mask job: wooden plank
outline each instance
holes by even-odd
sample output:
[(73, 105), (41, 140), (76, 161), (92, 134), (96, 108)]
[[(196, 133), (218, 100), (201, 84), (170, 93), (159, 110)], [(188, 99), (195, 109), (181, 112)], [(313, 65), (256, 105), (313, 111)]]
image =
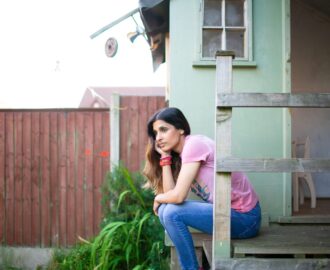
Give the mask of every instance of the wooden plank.
[(14, 215), (15, 211), (14, 206), (14, 199), (15, 199), (14, 195), (15, 185), (14, 180), (15, 182), (14, 173), (14, 159), (15, 155), (14, 150), (14, 113), (9, 111), (6, 115), (5, 124), (6, 124), (5, 131), (6, 131), (5, 138), (5, 144), (6, 158), (5, 162), (6, 170), (6, 201), (6, 222), (5, 226), (6, 232), (5, 231), (6, 239), (6, 245), (14, 245)]
[[(112, 128), (110, 125), (110, 113), (108, 112), (103, 112), (102, 115), (103, 119), (102, 124), (103, 122), (103, 129), (102, 127), (103, 132), (102, 141), (102, 147), (105, 151), (109, 151), (111, 156), (110, 140), (111, 128)], [(102, 181), (104, 180), (107, 173), (109, 172), (110, 168), (110, 156), (108, 155), (104, 157), (103, 156), (102, 173)]]
[(51, 239), (51, 246), (59, 246), (59, 192), (58, 169), (58, 114), (61, 114), (61, 112), (55, 112), (51, 111), (50, 114), (50, 135), (49, 133), (50, 141), (50, 200), (50, 225), (51, 233), (50, 231), (51, 236), (50, 241)]
[[(221, 258), (230, 258), (231, 254), (231, 219), (231, 173), (223, 173), (221, 172), (216, 174), (216, 179), (214, 189), (214, 203), (213, 226), (212, 270), (215, 266)], [(231, 109), (221, 108), (216, 110), (216, 159), (231, 156), (231, 119), (232, 113)], [(216, 93), (228, 93), (232, 92), (232, 55), (216, 55)]]
[[(120, 108), (120, 98), (119, 94), (112, 94), (111, 99), (110, 112), (111, 116), (110, 119), (111, 133), (110, 137), (111, 159), (111, 167), (114, 166), (118, 166), (120, 158), (120, 142), (121, 134), (123, 134), (121, 129), (120, 122), (121, 117)], [(122, 141), (125, 142), (125, 140)]]
[(330, 259), (323, 258), (310, 259), (312, 258), (304, 259), (297, 259), (291, 258), (287, 259), (281, 258), (255, 258), (235, 258), (219, 260), (217, 264), (213, 269), (216, 270), (233, 270), (258, 269), (277, 270), (310, 269), (310, 270), (315, 269), (330, 269)]
[(23, 201), (22, 203), (23, 195), (22, 162), (22, 112), (14, 112), (14, 147), (15, 155), (14, 172), (15, 192), (14, 190), (15, 196), (15, 202), (14, 206), (15, 212), (14, 235), (14, 241), (16, 245), (22, 245), (23, 241)]
[(138, 153), (139, 133), (139, 125), (138, 127), (139, 121), (138, 101), (139, 97), (137, 96), (131, 96), (130, 99), (129, 116), (129, 120), (130, 132), (128, 133), (129, 139), (129, 162), (127, 166), (130, 171), (138, 171), (139, 169), (139, 157)]
[(254, 172), (330, 172), (330, 159), (304, 159), (300, 158), (296, 159), (253, 159), (233, 158), (219, 158), (217, 161), (217, 172), (231, 172), (235, 171)]
[[(86, 151), (88, 152), (89, 149), (85, 149), (84, 123), (84, 112), (80, 112), (76, 114), (76, 148), (77, 154), (76, 158), (78, 159), (76, 168), (77, 172), (76, 191), (76, 232), (75, 230), (76, 241), (78, 236), (85, 237), (85, 185), (84, 187), (85, 181), (84, 182), (85, 173), (84, 169), (85, 163)], [(67, 218), (69, 218), (69, 214), (67, 212)]]
[(6, 113), (4, 112), (0, 112), (0, 245), (5, 244), (5, 231), (6, 209), (6, 179), (5, 175), (6, 171), (5, 162), (6, 158), (5, 151), (5, 119)]
[[(112, 127), (110, 125), (110, 113), (105, 111), (102, 115), (103, 120), (102, 122), (103, 126), (102, 131), (103, 129), (102, 142), (102, 148), (110, 152), (110, 156), (111, 155), (110, 141), (110, 135)], [(100, 189), (108, 174), (110, 170), (110, 157), (106, 156), (102, 158), (102, 173), (99, 185), (98, 184), (98, 189), (100, 198), (102, 197), (101, 195), (101, 191)], [(102, 216), (102, 206), (100, 206), (101, 214)], [(101, 220), (101, 218), (98, 223), (98, 225), (100, 224)], [(101, 202), (101, 201), (102, 200), (98, 201)]]
[(32, 131), (31, 152), (31, 163), (32, 167), (31, 169), (32, 185), (31, 189), (32, 199), (32, 206), (31, 204), (32, 209), (31, 220), (33, 221), (31, 225), (31, 246), (41, 246), (41, 215), (40, 217), (41, 209), (41, 178), (40, 147), (40, 136), (41, 138), (40, 129), (40, 112), (34, 111), (32, 114), (31, 133)]
[[(77, 240), (76, 236), (77, 220), (77, 208), (76, 204), (77, 192), (76, 186), (77, 178), (77, 161), (78, 153), (75, 140), (76, 138), (76, 112), (68, 112), (67, 119), (67, 126), (66, 124), (67, 132), (67, 138), (66, 142), (67, 146), (67, 156), (68, 154), (67, 163), (67, 188), (66, 193), (67, 211), (65, 211), (65, 218), (67, 231), (66, 236), (66, 240), (67, 246), (73, 245)], [(65, 221), (61, 220), (60, 224)]]
[(139, 133), (138, 142), (138, 169), (142, 169), (144, 163), (145, 157), (146, 146), (148, 141), (147, 130), (147, 122), (149, 117), (147, 109), (149, 100), (152, 97), (139, 97), (138, 103), (139, 101), (138, 108), (139, 112), (138, 113), (139, 117), (138, 128), (139, 128), (138, 135)]
[[(67, 205), (67, 194), (68, 190), (67, 185), (67, 168), (68, 164), (67, 155), (68, 151), (67, 146), (67, 121), (68, 113), (65, 111), (58, 113), (58, 135), (57, 142), (58, 162), (57, 166), (58, 174), (58, 228), (59, 231), (58, 244), (59, 245), (64, 247), (67, 246), (67, 214), (66, 214), (68, 210)], [(69, 212), (71, 217), (75, 212)], [(71, 192), (70, 197), (74, 196)]]
[(41, 161), (41, 218), (41, 243), (42, 247), (47, 247), (51, 245), (51, 241), (50, 236), (51, 232), (50, 215), (51, 211), (50, 206), (50, 152), (49, 154), (50, 148), (50, 117), (49, 112), (43, 112), (41, 115), (41, 119), (40, 128), (41, 132), (40, 137), (41, 145), (40, 149)]
[(93, 163), (94, 157), (101, 153), (95, 153), (93, 144), (94, 140), (94, 131), (93, 118), (91, 112), (86, 112), (84, 116), (84, 125), (85, 145), (85, 149), (89, 149), (91, 151), (91, 155), (86, 155), (85, 160), (85, 164), (83, 170), (85, 171), (84, 176), (85, 184), (84, 182), (85, 192), (85, 214), (84, 212), (85, 220), (85, 233), (84, 237), (88, 239), (92, 237), (93, 235), (94, 206), (93, 195), (94, 178), (93, 177)]
[(32, 149), (31, 139), (31, 121), (32, 123), (31, 116), (32, 118), (31, 112), (23, 112), (23, 145), (23, 180), (22, 178), (23, 184), (23, 241), (23, 245), (31, 245), (31, 238), (32, 232), (31, 228), (32, 224), (32, 181), (31, 167), (32, 167), (31, 153)]
[(330, 225), (315, 225), (285, 225), (283, 226), (275, 225), (267, 227), (262, 227), (257, 237), (241, 240), (232, 240), (234, 256), (241, 254), (250, 254), (254, 255), (259, 254), (287, 254), (297, 255), (301, 254), (308, 255), (308, 254), (313, 255), (330, 254)]
[(148, 117), (149, 115), (148, 119), (155, 113), (159, 110), (159, 108), (158, 101), (156, 97), (150, 97), (148, 107)]
[[(314, 215), (309, 215), (289, 216), (282, 216), (278, 217), (277, 221), (278, 223), (291, 224), (330, 224), (330, 215), (328, 214), (316, 214), (318, 215), (312, 214)], [(318, 199), (318, 207), (319, 205), (320, 199), (319, 201)], [(327, 206), (328, 208), (328, 203)]]
[[(129, 140), (128, 142), (129, 137), (128, 135), (130, 131), (129, 122), (129, 108), (130, 104), (129, 101), (129, 97), (123, 96), (120, 99), (120, 109), (121, 107), (120, 116), (120, 125), (119, 130), (120, 128), (120, 159), (125, 167), (129, 165)], [(116, 132), (113, 130), (114, 128), (111, 123), (111, 133)], [(113, 151), (112, 146), (110, 146), (111, 152)]]
[(304, 93), (300, 94), (280, 93), (218, 93), (217, 106), (222, 107), (288, 107), (295, 108), (293, 107), (302, 108), (302, 107), (309, 108), (330, 108), (330, 93), (320, 93), (316, 94)]
[[(93, 190), (94, 195), (93, 200), (94, 207), (93, 230), (93, 234), (96, 235), (99, 231), (99, 225), (101, 221), (102, 214), (101, 209), (101, 194), (100, 189), (103, 181), (102, 172), (102, 162), (105, 155), (101, 154), (104, 153), (109, 152), (109, 149), (103, 149), (103, 121), (101, 112), (95, 112), (94, 115), (94, 121), (93, 119), (94, 125), (94, 143), (93, 141), (94, 148), (94, 152), (98, 154), (94, 156), (93, 177), (94, 181)], [(109, 125), (105, 125), (106, 127)]]

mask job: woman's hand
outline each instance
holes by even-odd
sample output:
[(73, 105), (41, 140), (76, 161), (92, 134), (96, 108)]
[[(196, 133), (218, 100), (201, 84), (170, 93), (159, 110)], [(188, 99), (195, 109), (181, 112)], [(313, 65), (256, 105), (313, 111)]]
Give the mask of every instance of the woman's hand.
[(159, 201), (154, 200), (153, 206), (153, 210), (156, 216), (157, 215), (158, 217), (158, 209), (161, 204), (162, 203), (157, 202)]
[(158, 145), (159, 144), (155, 143), (155, 150), (162, 156), (160, 157), (170, 156), (170, 152), (166, 152), (161, 149)]

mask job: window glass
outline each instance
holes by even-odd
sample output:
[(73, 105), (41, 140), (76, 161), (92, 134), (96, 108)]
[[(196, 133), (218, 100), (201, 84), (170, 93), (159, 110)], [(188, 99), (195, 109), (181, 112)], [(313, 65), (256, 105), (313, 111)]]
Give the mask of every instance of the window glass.
[(204, 57), (215, 57), (215, 55), (216, 51), (221, 50), (221, 46), (222, 40), (221, 41), (222, 30), (213, 29), (203, 30), (203, 52), (202, 52)]
[(222, 17), (221, 4), (221, 0), (205, 0), (204, 3), (204, 18), (203, 25), (206, 26), (221, 26)]
[(226, 26), (244, 26), (244, 0), (228, 0), (225, 2), (226, 10), (226, 17), (225, 15), (226, 22)]
[(251, 15), (251, 6), (252, 0), (203, 0), (204, 5), (202, 11), (203, 11), (201, 53), (202, 58), (209, 59), (214, 59), (215, 52), (218, 50), (230, 50), (235, 51), (236, 59), (242, 59), (249, 60), (253, 53), (248, 51), (251, 46), (251, 30), (247, 28), (247, 25), (251, 26), (251, 18), (247, 18)]
[(226, 38), (227, 44), (226, 42), (227, 47), (229, 50), (233, 50), (235, 53), (235, 57), (239, 57), (240, 58), (244, 57), (244, 36), (245, 32), (241, 30), (228, 30), (226, 33)]

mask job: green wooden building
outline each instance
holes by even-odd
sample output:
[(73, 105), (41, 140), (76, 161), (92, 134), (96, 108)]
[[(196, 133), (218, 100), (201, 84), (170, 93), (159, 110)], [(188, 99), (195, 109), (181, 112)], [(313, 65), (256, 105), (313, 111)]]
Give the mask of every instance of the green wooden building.
[[(201, 133), (215, 138), (216, 67), (215, 54), (217, 50), (230, 50), (235, 52), (235, 58), (232, 63), (233, 93), (286, 93), (290, 94), (319, 93), (330, 93), (330, 2), (325, 0), (309, 1), (303, 0), (171, 0), (169, 1), (154, 1), (160, 3), (168, 2), (168, 31), (162, 41), (166, 46), (165, 52), (168, 69), (168, 85), (167, 96), (170, 106), (180, 107), (191, 124), (193, 133)], [(321, 267), (330, 267), (329, 261), (323, 258), (329, 258), (330, 250), (330, 242), (326, 241), (319, 245), (321, 239), (330, 239), (329, 223), (330, 219), (330, 177), (329, 168), (321, 173), (312, 173), (315, 192), (310, 191), (303, 181), (300, 187), (300, 200), (303, 196), (309, 197), (313, 193), (316, 197), (316, 204), (312, 209), (308, 198), (298, 209), (293, 209), (292, 172), (249, 172), (250, 179), (259, 195), (263, 213), (263, 226), (268, 238), (242, 242), (233, 241), (234, 249), (229, 256), (218, 251), (214, 254), (226, 258), (255, 256), (265, 258), (271, 257), (282, 260), (280, 264), (272, 265), (273, 261), (269, 260), (266, 264), (246, 261), (244, 268), (235, 268), (230, 262), (222, 265), (223, 269), (262, 269), (266, 267), (274, 267), (269, 269), (293, 269), (307, 262), (306, 269), (316, 269), (315, 263), (322, 261)], [(310, 157), (328, 159), (330, 155), (330, 125), (329, 108), (284, 108), (273, 108), (233, 108), (232, 127), (232, 155), (241, 158), (257, 158), (290, 159), (292, 155), (292, 141), (310, 139)], [(262, 251), (262, 247), (270, 248), (266, 251)], [(203, 246), (203, 240), (199, 239), (200, 245)], [(316, 235), (321, 229), (322, 235)]]
[[(169, 53), (168, 57), (169, 75), (169, 105), (181, 108), (187, 116), (194, 133), (202, 133), (214, 138), (215, 126), (214, 106), (215, 98), (215, 51), (222, 49), (234, 50), (237, 56), (233, 62), (233, 92), (281, 93), (318, 92), (330, 92), (330, 50), (330, 5), (328, 1), (277, 0), (267, 0), (223, 1), (177, 0), (170, 3)], [(267, 157), (280, 158), (291, 157), (291, 141), (297, 137), (310, 136), (314, 157), (326, 157), (330, 150), (330, 140), (329, 109), (292, 109), (265, 109), (235, 109), (233, 119), (233, 155), (241, 157)], [(249, 175), (260, 197), (265, 219), (269, 216), (269, 221), (275, 222), (292, 217), (292, 202), (291, 175), (278, 173), (274, 174), (258, 174)], [(330, 188), (326, 179), (327, 175), (319, 175), (319, 185), (317, 190), (324, 199), (330, 197)], [(233, 14), (243, 17), (231, 21), (225, 17)], [(214, 16), (215, 12), (221, 14), (218, 19), (207, 19), (207, 16)], [(233, 26), (222, 25), (221, 20), (230, 22)], [(224, 46), (224, 37), (229, 46)], [(208, 27), (208, 23), (213, 25)], [(311, 74), (316, 74), (316, 78)]]

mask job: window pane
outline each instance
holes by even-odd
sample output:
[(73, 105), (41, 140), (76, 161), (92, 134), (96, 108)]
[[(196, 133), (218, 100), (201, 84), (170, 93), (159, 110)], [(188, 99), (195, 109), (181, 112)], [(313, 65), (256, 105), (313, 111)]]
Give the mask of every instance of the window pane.
[(226, 26), (244, 26), (244, 0), (227, 0), (226, 3)]
[(204, 20), (203, 25), (206, 26), (221, 26), (221, 0), (204, 0)]
[(204, 30), (203, 33), (203, 43), (202, 56), (205, 57), (215, 57), (215, 55), (216, 51), (221, 50), (221, 38), (222, 30), (217, 30), (213, 29), (211, 30)]
[(235, 57), (243, 58), (244, 56), (244, 38), (245, 32), (242, 30), (236, 31), (238, 30), (234, 31), (227, 30), (226, 34), (227, 44), (226, 42), (227, 48), (227, 50), (233, 50), (235, 53)]

